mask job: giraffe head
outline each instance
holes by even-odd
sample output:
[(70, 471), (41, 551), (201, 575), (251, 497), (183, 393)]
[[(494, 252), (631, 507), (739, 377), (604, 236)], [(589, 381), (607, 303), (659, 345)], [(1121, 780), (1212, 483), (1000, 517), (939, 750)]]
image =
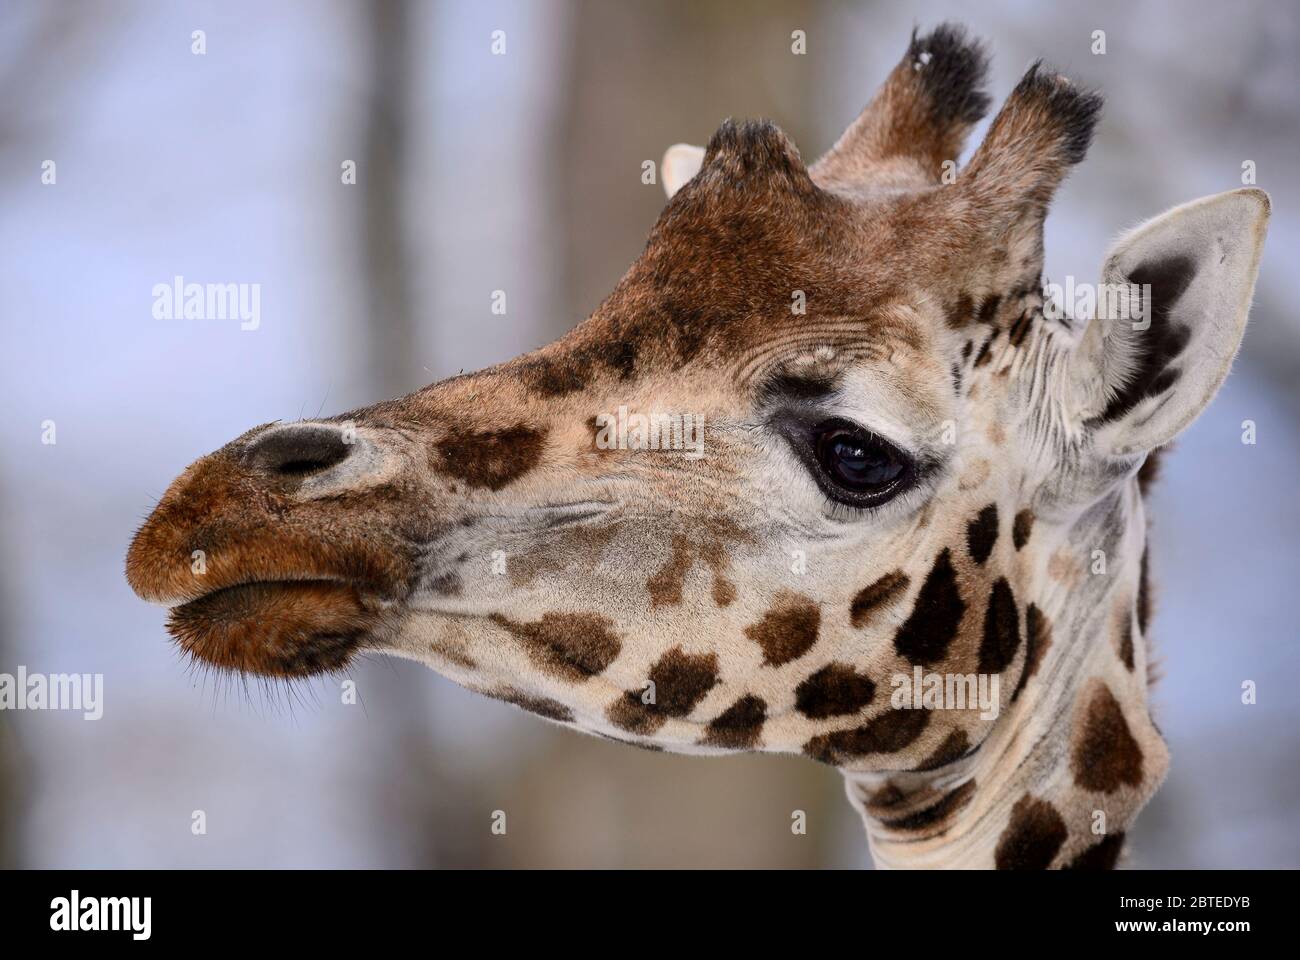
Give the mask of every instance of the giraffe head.
[[(704, 150), (673, 148), (663, 168), (670, 199), (639, 258), (595, 313), (558, 342), (508, 363), (331, 419), (259, 426), (190, 466), (167, 491), (130, 546), (126, 574), (140, 596), (172, 607), (168, 629), (186, 652), (216, 667), (288, 678), (335, 670), (368, 649), (420, 660), (459, 683), (578, 729), (654, 748), (703, 753), (754, 750), (800, 752), (866, 777), (951, 772), (967, 795), (938, 794), (950, 807), (970, 805), (972, 757), (1025, 753), (1050, 730), (1071, 761), (1045, 766), (1036, 783), (1093, 777), (1099, 797), (1132, 807), (1163, 775), (1164, 748), (1146, 713), (1142, 507), (1136, 478), (1146, 458), (1192, 421), (1222, 383), (1242, 336), (1269, 207), (1262, 191), (1240, 190), (1179, 207), (1129, 233), (1106, 255), (1097, 319), (1085, 325), (1044, 305), (1042, 226), (1053, 192), (1089, 147), (1101, 100), (1036, 65), (1018, 83), (966, 167), (954, 166), (967, 133), (986, 111), (983, 51), (950, 26), (913, 41), (879, 93), (828, 154), (810, 168), (774, 125), (725, 122)], [(995, 679), (998, 701), (959, 709), (901, 709), (898, 691), (919, 673)], [(1006, 839), (1013, 859), (1056, 825), (1041, 808), (1020, 806), (1021, 833)], [(912, 795), (892, 782), (861, 789), (866, 807)]]

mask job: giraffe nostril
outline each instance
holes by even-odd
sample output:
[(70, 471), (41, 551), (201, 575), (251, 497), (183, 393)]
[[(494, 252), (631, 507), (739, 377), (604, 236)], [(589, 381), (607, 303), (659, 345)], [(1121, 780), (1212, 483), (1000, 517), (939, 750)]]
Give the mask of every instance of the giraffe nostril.
[(328, 469), (347, 459), (352, 449), (339, 428), (321, 424), (302, 424), (278, 428), (264, 434), (251, 443), (246, 453), (248, 464), (257, 472), (271, 476), (304, 476)]

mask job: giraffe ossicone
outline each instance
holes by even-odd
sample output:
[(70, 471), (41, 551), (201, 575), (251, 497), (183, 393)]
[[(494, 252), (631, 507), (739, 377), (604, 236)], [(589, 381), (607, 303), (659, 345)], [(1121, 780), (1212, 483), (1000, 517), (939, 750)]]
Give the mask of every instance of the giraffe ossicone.
[[(454, 681), (572, 728), (651, 748), (695, 753), (798, 752), (841, 769), (880, 866), (1110, 867), (1130, 823), (1164, 778), (1169, 756), (1148, 707), (1148, 605), (1144, 465), (1198, 415), (1224, 380), (1243, 334), (1270, 207), (1262, 190), (1237, 190), (1175, 208), (1125, 235), (1106, 256), (1093, 321), (1044, 307), (1042, 225), (1054, 191), (1091, 143), (1101, 99), (1036, 64), (1012, 91), (968, 164), (950, 176), (967, 134), (988, 109), (985, 53), (958, 28), (946, 25), (913, 40), (881, 90), (830, 151), (811, 167), (771, 123), (723, 123), (704, 151), (675, 147), (663, 169), (670, 198), (642, 254), (592, 316), (555, 343), (502, 365), (327, 420), (257, 427), (189, 467), (170, 487), (129, 547), (126, 576), (139, 595), (172, 608), (167, 627), (185, 652), (217, 668), (290, 678), (341, 669), (363, 649), (420, 660)], [(597, 424), (621, 411), (701, 426), (700, 457), (657, 444), (596, 442)], [(903, 679), (924, 688), (895, 698)]]

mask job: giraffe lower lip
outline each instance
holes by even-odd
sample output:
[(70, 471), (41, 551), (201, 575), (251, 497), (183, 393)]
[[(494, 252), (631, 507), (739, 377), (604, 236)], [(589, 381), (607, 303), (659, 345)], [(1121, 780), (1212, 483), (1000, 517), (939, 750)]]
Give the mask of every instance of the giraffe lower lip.
[(275, 677), (300, 677), (342, 668), (379, 622), (379, 616), (366, 605), (359, 590), (349, 583), (323, 580), (256, 581), (220, 589), (172, 609), (166, 627), (181, 648), (196, 659), (220, 668)]

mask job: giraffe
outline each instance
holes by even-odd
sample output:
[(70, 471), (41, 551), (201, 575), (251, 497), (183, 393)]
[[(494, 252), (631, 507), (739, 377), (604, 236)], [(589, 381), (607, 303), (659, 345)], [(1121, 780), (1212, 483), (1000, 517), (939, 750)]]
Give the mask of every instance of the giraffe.
[(1131, 822), (1165, 777), (1169, 754), (1148, 706), (1150, 593), (1143, 494), (1161, 450), (1200, 413), (1224, 381), (1243, 334), (1270, 208), (1265, 192), (1244, 188), (1179, 206), (1124, 234), (1106, 254), (1091, 322), (1059, 312), (1043, 293), (1043, 223), (1054, 191), (1090, 145), (1102, 100), (1036, 62), (1016, 85), (966, 165), (954, 166), (968, 133), (988, 110), (986, 52), (959, 27), (945, 24), (913, 39), (882, 87), (834, 146), (809, 168), (781, 130), (766, 122), (724, 122), (705, 148), (671, 147), (662, 166), (669, 199), (641, 254), (597, 310), (558, 341), (498, 366), (335, 417), (258, 426), (189, 466), (169, 487), (128, 547), (127, 580), (140, 597), (169, 607), (168, 631), (186, 654), (213, 668), (289, 679), (342, 670), (360, 653), (377, 651), (422, 662), (459, 684), (567, 727), (655, 750), (711, 755), (747, 751), (799, 753), (839, 769), (879, 867), (1112, 868)]

